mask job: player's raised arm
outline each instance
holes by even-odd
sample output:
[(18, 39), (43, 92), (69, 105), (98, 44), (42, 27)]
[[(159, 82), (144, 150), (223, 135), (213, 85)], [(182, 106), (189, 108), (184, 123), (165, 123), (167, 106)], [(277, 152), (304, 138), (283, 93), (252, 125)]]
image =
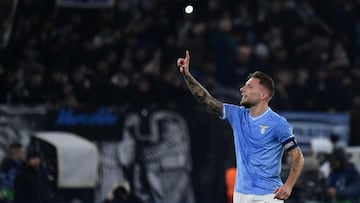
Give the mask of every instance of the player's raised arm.
[(207, 109), (213, 112), (214, 112), (220, 116), (222, 116), (222, 103), (210, 95), (210, 93), (192, 76), (189, 70), (189, 66), (190, 58), (189, 51), (186, 51), (186, 55), (185, 58), (179, 58), (177, 61), (177, 65), (184, 78), (188, 88), (199, 103), (204, 105)]

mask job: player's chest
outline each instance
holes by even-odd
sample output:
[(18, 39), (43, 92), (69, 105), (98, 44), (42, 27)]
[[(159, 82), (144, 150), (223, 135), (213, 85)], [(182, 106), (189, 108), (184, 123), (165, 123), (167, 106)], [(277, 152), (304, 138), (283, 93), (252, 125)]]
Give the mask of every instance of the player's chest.
[(267, 142), (271, 142), (274, 139), (275, 135), (275, 129), (273, 125), (271, 123), (267, 122), (255, 122), (250, 120), (245, 120), (242, 122), (248, 122), (244, 125), (242, 125), (242, 133), (246, 139), (249, 139), (249, 141), (255, 142), (258, 144), (266, 144)]

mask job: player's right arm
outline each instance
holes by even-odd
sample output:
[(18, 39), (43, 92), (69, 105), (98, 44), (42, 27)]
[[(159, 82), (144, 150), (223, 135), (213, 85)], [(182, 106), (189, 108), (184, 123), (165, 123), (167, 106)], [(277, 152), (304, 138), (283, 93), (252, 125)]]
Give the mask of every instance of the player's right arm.
[(222, 117), (223, 113), (222, 108), (223, 104), (219, 101), (210, 95), (210, 93), (192, 76), (189, 70), (189, 66), (190, 58), (189, 51), (186, 51), (186, 54), (185, 58), (179, 58), (177, 61), (177, 66), (179, 67), (180, 71), (182, 74), (186, 83), (186, 84), (190, 91), (199, 103), (203, 105), (209, 110), (215, 113), (221, 117)]

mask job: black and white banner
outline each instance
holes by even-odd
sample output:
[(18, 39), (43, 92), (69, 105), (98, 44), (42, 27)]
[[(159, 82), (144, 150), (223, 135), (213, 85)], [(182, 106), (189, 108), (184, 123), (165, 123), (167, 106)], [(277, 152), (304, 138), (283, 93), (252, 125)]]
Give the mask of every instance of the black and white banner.
[[(94, 142), (99, 153), (99, 167), (87, 167), (88, 172), (81, 175), (93, 174), (87, 177), (100, 177), (94, 187), (95, 191), (95, 202), (102, 202), (114, 185), (126, 180), (131, 180), (134, 194), (145, 203), (155, 202), (160, 203), (194, 203), (194, 197), (190, 175), (192, 167), (190, 151), (190, 143), (187, 123), (183, 116), (175, 112), (167, 110), (157, 110), (143, 109), (139, 111), (125, 111), (121, 109), (116, 109), (103, 107), (95, 108), (77, 108), (63, 107), (58, 109), (34, 108), (11, 108), (5, 107), (0, 109), (0, 119), (2, 123), (0, 145), (4, 156), (7, 150), (7, 145), (16, 140), (24, 140), (24, 143), (29, 143), (29, 147), (35, 148), (48, 157), (45, 161), (49, 166), (52, 161), (58, 170), (53, 177), (58, 177), (57, 186), (64, 188), (68, 187), (93, 186), (89, 183), (77, 181), (70, 176), (74, 173), (66, 173), (67, 169), (77, 165), (79, 161), (76, 155), (80, 155), (84, 159), (93, 159), (90, 165), (94, 166), (93, 162), (97, 162), (97, 155), (87, 158), (90, 154), (87, 147), (74, 139), (69, 133), (73, 133)], [(56, 158), (51, 158), (50, 154), (61, 154)], [(124, 168), (131, 172), (131, 176), (125, 174)], [(86, 166), (83, 160), (78, 169)], [(34, 142), (29, 142), (31, 135), (35, 135), (36, 139), (30, 139)], [(99, 174), (89, 173), (95, 168)], [(49, 143), (57, 150), (50, 150)], [(89, 178), (89, 182), (95, 178)], [(81, 151), (87, 155), (82, 155)]]
[[(191, 169), (190, 144), (187, 125), (183, 117), (173, 111), (161, 110), (152, 111), (143, 109), (141, 112), (130, 112), (125, 115), (122, 134), (122, 139), (117, 142), (99, 142), (99, 146), (101, 157), (101, 165), (99, 171), (100, 183), (96, 191), (96, 202), (100, 202), (110, 190), (113, 185), (122, 181), (122, 179), (132, 179), (133, 193), (145, 203), (166, 203), (170, 202), (175, 203), (194, 203), (194, 198), (191, 183), (190, 173)], [(131, 168), (133, 177), (125, 177), (124, 172), (125, 168)]]
[(59, 6), (64, 7), (83, 8), (109, 8), (113, 7), (114, 3), (114, 0), (58, 0), (56, 2), (58, 7)]
[(8, 148), (10, 144), (14, 142), (18, 142), (26, 146), (30, 141), (31, 134), (36, 131), (43, 129), (45, 125), (46, 115), (46, 107), (35, 107), (31, 108), (25, 107), (14, 107), (0, 106), (0, 161), (7, 155)]

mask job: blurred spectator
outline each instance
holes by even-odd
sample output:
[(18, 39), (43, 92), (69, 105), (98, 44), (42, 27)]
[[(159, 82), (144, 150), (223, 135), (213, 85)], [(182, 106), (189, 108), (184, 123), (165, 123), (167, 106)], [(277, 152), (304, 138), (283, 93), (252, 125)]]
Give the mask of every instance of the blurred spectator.
[(112, 99), (113, 103), (114, 104), (126, 107), (128, 107), (131, 105), (129, 99), (132, 92), (131, 81), (131, 75), (128, 71), (120, 69), (117, 69), (113, 75), (110, 80), (111, 84), (111, 88), (113, 89)]
[(14, 104), (18, 104), (22, 102), (23, 96), (23, 92), (25, 84), (25, 79), (24, 72), (21, 68), (17, 68), (14, 70), (8, 70), (7, 73), (4, 84), (5, 88), (4, 87), (5, 91), (3, 94), (4, 101), (5, 103)]
[(318, 137), (320, 138), (315, 138), (311, 140), (310, 145), (311, 143), (309, 155), (313, 157), (318, 161), (319, 169), (319, 170), (324, 178), (327, 178), (331, 171), (330, 164), (330, 158), (329, 158), (335, 147), (333, 143), (329, 138), (323, 137)]
[(30, 77), (26, 83), (25, 82), (25, 87), (23, 97), (23, 103), (26, 104), (30, 105), (45, 104), (47, 100), (46, 96), (45, 83), (44, 75), (42, 71), (36, 71), (32, 73), (30, 73)]
[(330, 139), (333, 145), (333, 149), (336, 149), (340, 147), (346, 147), (341, 145), (342, 143), (339, 142), (340, 138), (339, 135), (338, 135), (334, 133), (333, 133), (331, 134), (330, 135)]
[(44, 81), (46, 84), (47, 99), (50, 104), (56, 106), (60, 105), (62, 100), (66, 97), (66, 94), (61, 92), (63, 92), (63, 89), (67, 81), (68, 80), (67, 75), (63, 70), (59, 69), (53, 69), (49, 74), (49, 79)]
[[(204, 66), (203, 62), (206, 61), (207, 49), (208, 45), (207, 44), (208, 37), (207, 26), (205, 22), (196, 22), (192, 25), (184, 26), (183, 29), (189, 28), (188, 29), (188, 31), (185, 36), (182, 43), (182, 48), (191, 50), (193, 57), (194, 61), (192, 63), (192, 67), (196, 70), (201, 70)], [(180, 30), (180, 32), (183, 31), (187, 31), (187, 30)], [(182, 40), (181, 37), (180, 40)]]
[(14, 186), (14, 203), (51, 203), (50, 198), (49, 188), (46, 184), (46, 182), (40, 169), (41, 161), (40, 154), (36, 152), (29, 152), (26, 158), (26, 162), (19, 168), (15, 179)]
[[(183, 14), (184, 1), (178, 0), (167, 3), (163, 0), (132, 0), (116, 1), (113, 9), (76, 9), (57, 7), (55, 1), (39, 0), (18, 1), (18, 9), (8, 46), (0, 48), (0, 103), (11, 105), (28, 105), (47, 104), (57, 107), (63, 105), (78, 107), (89, 105), (114, 105), (126, 108), (141, 108), (145, 106), (188, 109), (194, 106), (186, 103), (193, 102), (177, 73), (174, 62), (179, 52), (183, 53), (183, 49), (189, 49), (194, 56), (192, 65), (195, 75), (217, 95), (234, 98), (234, 102), (238, 102), (239, 92), (228, 87), (235, 87), (243, 82), (248, 73), (256, 69), (277, 76), (278, 82), (274, 108), (278, 111), (310, 111), (351, 112), (351, 130), (350, 145), (360, 145), (359, 117), (360, 113), (360, 13), (360, 1), (338, 1), (279, 0), (271, 1), (262, 0), (244, 1), (226, 0), (194, 1), (194, 12), (190, 14)], [(323, 147), (313, 149), (320, 168), (326, 177), (330, 172), (329, 156), (335, 146), (330, 146), (328, 141), (320, 140)], [(10, 9), (0, 7), (0, 15), (6, 20)], [(13, 1), (0, 1), (2, 5)]]
[(14, 196), (14, 182), (18, 169), (21, 165), (23, 162), (25, 158), (25, 153), (23, 145), (19, 143), (15, 142), (10, 145), (9, 154), (1, 163), (0, 172), (0, 188), (1, 192), (0, 197), (0, 202), (9, 203), (13, 202)]
[(107, 196), (103, 203), (141, 203), (141, 202), (137, 197), (132, 194), (130, 185), (128, 181), (124, 180), (124, 181), (114, 186)]
[(212, 53), (216, 56), (215, 61), (217, 67), (217, 71), (218, 79), (223, 84), (227, 85), (227, 82), (235, 82), (227, 79), (230, 66), (230, 64), (234, 59), (236, 55), (237, 47), (236, 40), (232, 33), (233, 27), (233, 23), (230, 18), (227, 16), (219, 19), (216, 30), (212, 33), (210, 41)]
[(247, 79), (248, 73), (254, 70), (254, 68), (259, 69), (259, 67), (253, 67), (255, 66), (253, 60), (254, 56), (252, 47), (248, 45), (240, 45), (236, 50), (236, 52), (233, 59), (231, 59), (230, 64), (226, 67), (225, 71), (226, 79), (222, 81), (222, 84), (228, 87), (241, 87), (242, 83)]
[(329, 76), (329, 72), (324, 68), (320, 68), (322, 69), (318, 69), (313, 77), (311, 77), (307, 85), (307, 89), (309, 94), (309, 99), (306, 105), (308, 105), (305, 107), (309, 110), (316, 111), (316, 110), (321, 111), (328, 111), (330, 107), (330, 102), (332, 101), (331, 96), (332, 90), (330, 85), (332, 81), (330, 81)]
[(290, 94), (289, 90), (291, 83), (292, 79), (293, 80), (291, 71), (283, 70), (284, 71), (279, 71), (276, 76), (276, 93), (271, 101), (272, 107), (275, 110), (292, 110), (292, 101), (290, 98)]
[(72, 71), (70, 76), (70, 80), (72, 88), (72, 90), (75, 96), (78, 103), (81, 104), (85, 104), (92, 105), (96, 104), (96, 91), (94, 83), (92, 76), (92, 73), (86, 65), (81, 64), (81, 65), (75, 67)]
[(145, 107), (154, 106), (155, 104), (154, 99), (155, 101), (155, 96), (153, 93), (155, 92), (154, 85), (154, 78), (149, 75), (139, 75), (134, 81), (134, 87), (135, 94), (132, 95), (132, 99), (135, 105), (135, 106), (139, 107), (141, 106)]
[(327, 191), (327, 195), (333, 200), (337, 203), (349, 202), (354, 203), (358, 203), (360, 200), (360, 177), (359, 173), (355, 168), (352, 163), (349, 163), (345, 151), (341, 148), (337, 148), (332, 152), (330, 160), (331, 172), (328, 178), (326, 183)]

